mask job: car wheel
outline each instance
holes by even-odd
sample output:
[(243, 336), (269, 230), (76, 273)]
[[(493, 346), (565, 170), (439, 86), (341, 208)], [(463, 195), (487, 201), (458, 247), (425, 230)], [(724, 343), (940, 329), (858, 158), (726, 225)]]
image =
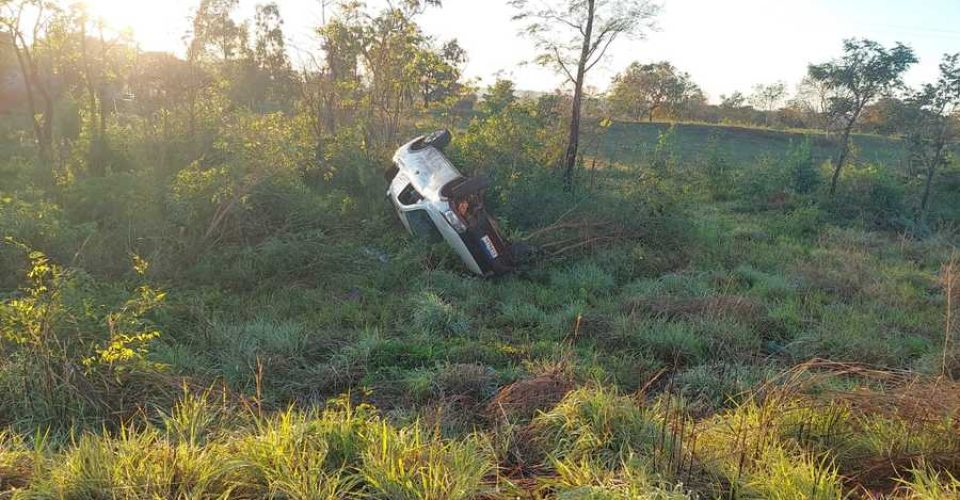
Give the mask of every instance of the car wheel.
[(483, 191), (489, 188), (491, 183), (488, 178), (482, 176), (472, 177), (458, 179), (448, 184), (441, 189), (441, 194), (449, 198), (463, 198)]
[(394, 178), (395, 178), (399, 171), (399, 167), (396, 165), (392, 165), (386, 169), (384, 173), (384, 177), (388, 183), (392, 182)]
[(410, 148), (414, 150), (420, 150), (431, 146), (439, 150), (442, 150), (451, 142), (452, 136), (449, 130), (445, 129), (441, 129), (433, 132), (425, 136)]

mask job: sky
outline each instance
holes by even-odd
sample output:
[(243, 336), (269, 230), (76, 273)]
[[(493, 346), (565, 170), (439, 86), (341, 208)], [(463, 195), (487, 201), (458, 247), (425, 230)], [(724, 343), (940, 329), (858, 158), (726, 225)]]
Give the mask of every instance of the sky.
[[(606, 60), (589, 74), (587, 84), (601, 90), (606, 89), (614, 75), (633, 61), (648, 62), (667, 60), (690, 74), (714, 103), (722, 96), (738, 90), (748, 94), (755, 84), (785, 81), (792, 89), (804, 75), (808, 64), (826, 61), (839, 55), (844, 38), (865, 37), (889, 44), (899, 41), (913, 47), (921, 61), (906, 76), (908, 84), (915, 85), (935, 79), (941, 55), (960, 51), (960, 0), (664, 0), (657, 30), (642, 40), (622, 40), (612, 48)], [(530, 41), (517, 34), (522, 26), (511, 19), (514, 12), (505, 0), (443, 0), (444, 7), (426, 12), (419, 20), (425, 31), (440, 41), (457, 38), (470, 56), (464, 73), (488, 86), (499, 76), (513, 79), (522, 90), (551, 91), (564, 82), (556, 73), (530, 63), (536, 53)], [(161, 50), (183, 54), (189, 18), (200, 0), (86, 0), (91, 9), (116, 27), (131, 27), (143, 50)], [(319, 0), (278, 0), (293, 60), (303, 62), (317, 56), (318, 46), (312, 30), (323, 19)], [(241, 0), (240, 16), (251, 18), (256, 0)], [(374, 6), (379, 0), (368, 0)]]

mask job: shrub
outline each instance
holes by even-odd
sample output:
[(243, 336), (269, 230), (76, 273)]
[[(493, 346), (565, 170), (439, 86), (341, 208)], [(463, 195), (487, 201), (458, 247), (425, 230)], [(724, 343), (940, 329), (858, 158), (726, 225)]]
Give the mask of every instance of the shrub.
[[(148, 347), (160, 334), (148, 315), (162, 304), (165, 294), (142, 284), (136, 291), (113, 290), (97, 283), (81, 272), (60, 267), (40, 252), (31, 252), (32, 268), (28, 275), (30, 282), (17, 297), (0, 301), (0, 349), (5, 355), (0, 371), (4, 372), (3, 412), (23, 423), (68, 427), (71, 421), (105, 417), (130, 410), (127, 399), (143, 400), (143, 394), (160, 388), (152, 385), (161, 368), (147, 359)], [(138, 264), (139, 269), (145, 269), (145, 264)]]
[(806, 137), (801, 141), (794, 143), (792, 140), (786, 155), (786, 160), (790, 173), (790, 183), (789, 187), (792, 192), (799, 195), (807, 195), (815, 192), (820, 185), (822, 181), (821, 175), (813, 157), (810, 138)]
[(23, 248), (33, 248), (44, 249), (47, 254), (60, 261), (65, 262), (74, 257), (84, 241), (93, 233), (94, 226), (84, 224), (71, 224), (66, 218), (61, 208), (51, 202), (43, 200), (38, 192), (35, 201), (31, 195), (10, 195), (0, 192), (0, 251), (0, 289), (8, 290), (17, 287), (21, 278), (29, 269), (30, 262)]
[(836, 196), (831, 199), (828, 206), (836, 218), (844, 222), (860, 222), (869, 228), (892, 229), (900, 229), (909, 224), (904, 205), (904, 187), (891, 170), (885, 166), (868, 164), (845, 169), (841, 186)]

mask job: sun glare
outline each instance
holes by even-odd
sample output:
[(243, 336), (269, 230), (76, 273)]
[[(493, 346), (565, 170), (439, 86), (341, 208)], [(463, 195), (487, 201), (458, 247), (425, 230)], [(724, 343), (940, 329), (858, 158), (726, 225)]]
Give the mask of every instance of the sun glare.
[(157, 50), (176, 51), (180, 46), (184, 31), (186, 15), (195, 8), (190, 0), (83, 0), (91, 15), (100, 18), (111, 28), (118, 31), (131, 30), (135, 40), (147, 50)]

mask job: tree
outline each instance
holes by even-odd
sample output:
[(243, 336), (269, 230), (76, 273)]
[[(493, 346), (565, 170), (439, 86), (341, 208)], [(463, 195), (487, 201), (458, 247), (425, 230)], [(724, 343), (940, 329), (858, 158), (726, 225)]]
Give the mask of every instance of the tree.
[(420, 93), (424, 107), (428, 107), (434, 103), (458, 95), (462, 88), (460, 81), (462, 65), (466, 62), (466, 51), (460, 46), (458, 41), (454, 39), (443, 44), (439, 50), (423, 50), (419, 51), (415, 60), (416, 71), (419, 75)]
[(774, 111), (783, 101), (786, 95), (786, 84), (782, 81), (770, 84), (758, 84), (754, 86), (753, 93), (750, 99), (752, 105), (756, 108), (767, 112)]
[(494, 85), (490, 87), (484, 95), (481, 109), (486, 113), (491, 114), (497, 114), (506, 109), (516, 101), (515, 86), (514, 82), (508, 79), (498, 78)]
[(255, 25), (254, 60), (258, 68), (265, 71), (275, 80), (287, 76), (289, 69), (289, 62), (287, 58), (283, 30), (283, 22), (278, 6), (274, 1), (270, 3), (256, 6), (255, 19)]
[[(55, 5), (42, 0), (0, 0), (0, 25), (8, 36), (13, 49), (24, 84), (28, 111), (30, 115), (40, 160), (49, 160), (53, 141), (54, 99), (50, 76), (45, 74), (37, 52), (42, 49), (45, 31), (56, 10)], [(25, 12), (34, 9), (32, 23), (26, 23), (24, 18)]]
[(188, 50), (188, 59), (192, 61), (198, 61), (206, 59), (218, 59), (222, 62), (227, 62), (233, 59), (243, 48), (245, 30), (231, 18), (232, 13), (239, 4), (239, 0), (201, 0), (192, 24), (192, 37)]
[(663, 61), (652, 64), (641, 64), (635, 61), (623, 72), (617, 75), (614, 79), (610, 97), (611, 104), (616, 108), (638, 119), (645, 118), (652, 122), (656, 113), (665, 110), (675, 117), (685, 103), (702, 95), (702, 91), (692, 81), (689, 74), (680, 71), (667, 61)]
[(289, 109), (288, 103), (293, 85), (293, 72), (287, 54), (283, 30), (284, 23), (277, 3), (271, 2), (255, 6), (255, 12), (252, 43), (248, 45), (244, 39), (242, 43), (243, 58), (239, 73), (231, 83), (232, 94), (240, 101), (259, 111), (272, 111)]
[(526, 22), (524, 33), (533, 39), (541, 53), (536, 60), (539, 64), (552, 67), (563, 75), (574, 88), (566, 151), (562, 162), (564, 182), (568, 190), (573, 188), (573, 177), (578, 155), (581, 116), (585, 77), (604, 57), (611, 45), (622, 36), (642, 37), (648, 30), (653, 28), (653, 21), (659, 11), (659, 5), (650, 0), (545, 0), (541, 3), (528, 0), (510, 0), (510, 4), (519, 12), (513, 19)]
[(460, 67), (465, 59), (465, 53), (456, 41), (436, 47), (433, 39), (423, 33), (415, 18), (427, 8), (441, 5), (437, 0), (387, 1), (387, 9), (372, 11), (359, 2), (343, 2), (338, 5), (338, 15), (318, 30), (326, 57), (315, 73), (304, 75), (303, 103), (311, 109), (311, 124), (317, 139), (317, 155), (323, 157), (326, 141), (346, 125), (364, 134), (363, 140), (371, 144), (383, 145), (395, 143), (403, 120), (410, 108), (419, 104), (428, 105), (460, 94)]
[(925, 215), (929, 207), (933, 181), (938, 170), (948, 164), (948, 152), (952, 144), (956, 143), (960, 137), (958, 122), (960, 110), (960, 53), (944, 56), (940, 65), (940, 76), (935, 83), (926, 84), (907, 101), (917, 110), (915, 123), (908, 135), (908, 142), (913, 162), (923, 167), (925, 171), (925, 179), (920, 208), (921, 216)]
[(840, 129), (839, 152), (830, 187), (831, 196), (835, 194), (840, 175), (850, 153), (850, 137), (866, 106), (883, 96), (902, 86), (902, 75), (917, 59), (912, 49), (900, 43), (889, 49), (872, 40), (862, 39), (849, 39), (844, 42), (844, 54), (840, 59), (817, 65), (810, 65), (808, 69), (809, 76), (830, 91), (828, 113), (832, 124)]
[(765, 124), (769, 126), (769, 115), (781, 105), (787, 94), (785, 83), (781, 81), (770, 84), (758, 84), (754, 86), (753, 94), (750, 99), (753, 106), (763, 112)]
[(797, 87), (797, 92), (790, 105), (799, 110), (807, 116), (807, 126), (815, 126), (820, 129), (826, 130), (828, 127), (828, 122), (825, 118), (829, 110), (830, 98), (832, 93), (829, 87), (823, 82), (817, 81), (806, 74)]
[(721, 95), (720, 100), (720, 107), (726, 110), (738, 110), (746, 106), (746, 98), (741, 91), (736, 91), (729, 95)]

